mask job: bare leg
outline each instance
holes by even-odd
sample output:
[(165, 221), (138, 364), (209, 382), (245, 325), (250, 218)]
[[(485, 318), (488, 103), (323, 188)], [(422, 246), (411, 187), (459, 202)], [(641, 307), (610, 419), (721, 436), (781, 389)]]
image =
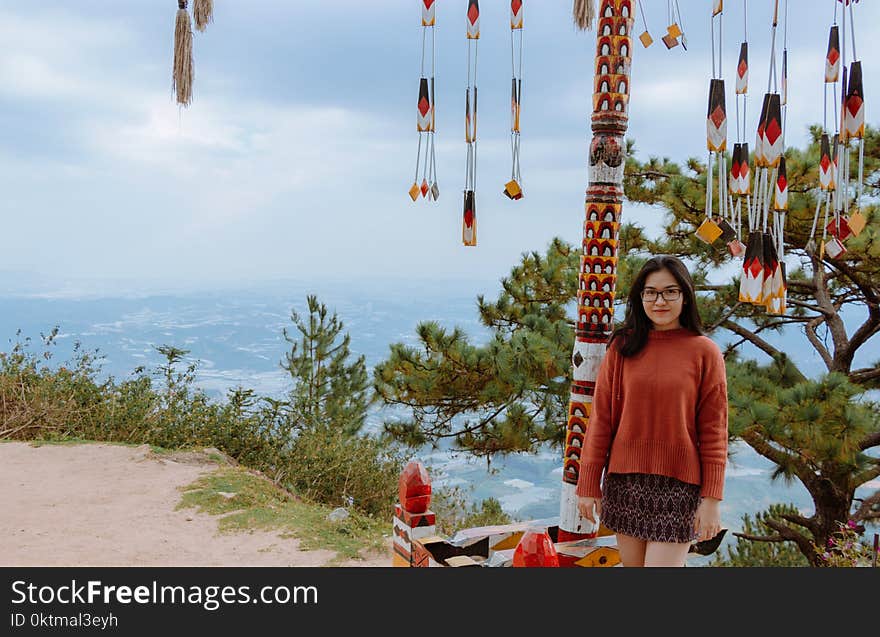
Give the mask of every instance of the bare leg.
[(641, 567), (645, 565), (646, 547), (648, 543), (644, 540), (618, 533), (616, 535), (618, 548), (624, 567)]
[(648, 542), (644, 552), (644, 566), (649, 567), (683, 567), (691, 543)]

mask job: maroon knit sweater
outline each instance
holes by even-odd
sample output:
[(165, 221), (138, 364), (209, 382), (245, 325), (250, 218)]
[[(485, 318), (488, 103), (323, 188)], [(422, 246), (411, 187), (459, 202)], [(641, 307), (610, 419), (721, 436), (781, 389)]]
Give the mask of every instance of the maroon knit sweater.
[(721, 499), (727, 458), (728, 410), (725, 363), (718, 346), (710, 339), (682, 328), (662, 331), (650, 330), (647, 345), (635, 357), (625, 358), (618, 352), (616, 341), (607, 351), (599, 370), (589, 423), (581, 456), (577, 495), (601, 497), (600, 479), (607, 465), (607, 473), (645, 473), (669, 476), (688, 483), (701, 485), (701, 496)]

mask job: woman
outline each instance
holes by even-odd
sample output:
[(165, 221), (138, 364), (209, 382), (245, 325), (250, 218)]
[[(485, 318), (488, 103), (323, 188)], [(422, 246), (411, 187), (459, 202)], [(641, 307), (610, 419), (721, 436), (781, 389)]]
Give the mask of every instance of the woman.
[(709, 540), (720, 531), (719, 503), (722, 498), (727, 454), (727, 386), (724, 360), (717, 345), (703, 334), (692, 278), (683, 263), (675, 257), (662, 255), (647, 260), (631, 287), (624, 323), (613, 331), (597, 379), (589, 427), (586, 434), (577, 489), (579, 510), (585, 518), (595, 523), (594, 508), (605, 526), (615, 532), (623, 566), (683, 566), (692, 540)]

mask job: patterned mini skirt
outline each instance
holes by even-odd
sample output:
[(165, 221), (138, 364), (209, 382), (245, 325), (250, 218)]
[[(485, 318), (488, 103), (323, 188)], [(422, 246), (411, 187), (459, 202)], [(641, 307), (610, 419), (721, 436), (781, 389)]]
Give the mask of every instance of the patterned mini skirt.
[(662, 542), (687, 543), (697, 538), (694, 529), (695, 514), (700, 501), (700, 486), (683, 482), (674, 478), (660, 475), (635, 473), (605, 475), (602, 492), (601, 521), (609, 530), (648, 541)]

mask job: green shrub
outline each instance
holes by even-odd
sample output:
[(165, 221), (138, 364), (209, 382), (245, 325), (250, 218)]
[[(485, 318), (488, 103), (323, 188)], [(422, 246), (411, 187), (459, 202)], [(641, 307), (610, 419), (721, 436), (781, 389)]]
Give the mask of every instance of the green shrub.
[(0, 440), (51, 440), (76, 439), (152, 445), (172, 449), (195, 447), (216, 447), (246, 467), (258, 470), (277, 483), (307, 499), (335, 506), (353, 506), (365, 514), (390, 519), (397, 496), (397, 483), (404, 461), (394, 447), (369, 437), (344, 432), (318, 424), (305, 425), (292, 419), (289, 402), (258, 396), (251, 390), (240, 387), (230, 390), (225, 399), (214, 401), (195, 386), (197, 363), (187, 360), (188, 351), (165, 345), (156, 348), (166, 360), (153, 372), (138, 367), (129, 379), (99, 378), (102, 357), (76, 344), (70, 361), (53, 366), (53, 350), (58, 327), (43, 337), (43, 352), (34, 352), (31, 339), (19, 336), (9, 352), (0, 352)]
[(344, 437), (340, 432), (324, 427), (316, 427), (302, 431), (295, 439), (290, 452), (286, 457), (288, 470), (285, 480), (293, 491), (307, 498), (339, 506), (352, 505), (372, 515), (391, 517), (397, 497), (398, 480), (406, 459), (401, 452), (385, 445), (374, 438), (363, 436)]

